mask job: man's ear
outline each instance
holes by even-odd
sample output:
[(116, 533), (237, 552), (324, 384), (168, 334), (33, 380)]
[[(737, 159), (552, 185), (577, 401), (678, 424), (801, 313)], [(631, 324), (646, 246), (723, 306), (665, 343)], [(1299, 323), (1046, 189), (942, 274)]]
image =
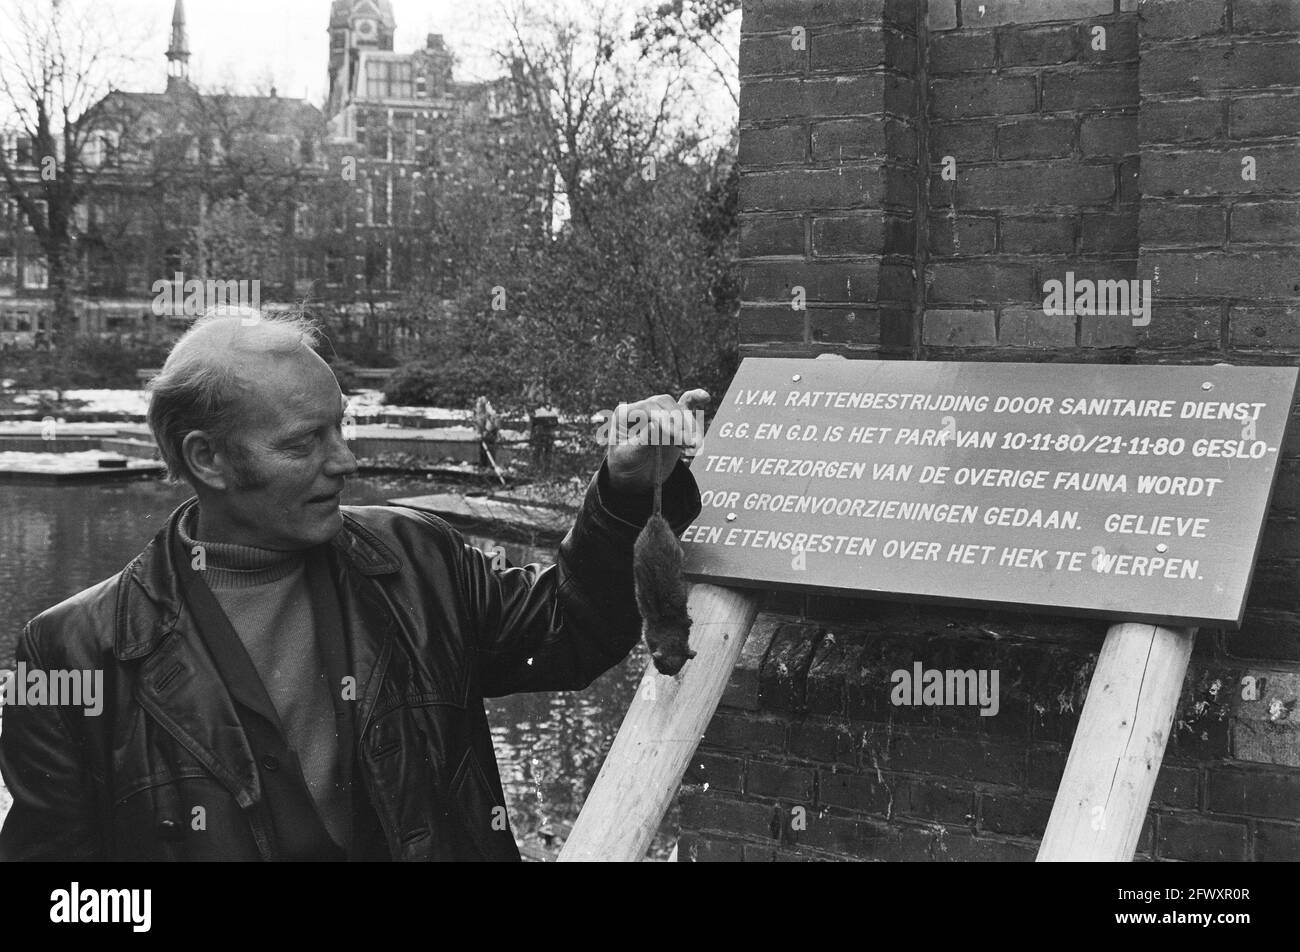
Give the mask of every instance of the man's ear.
[(226, 490), (229, 485), (224, 457), (218, 455), (212, 438), (206, 431), (196, 430), (188, 433), (182, 441), (181, 455), (195, 480), (211, 490)]

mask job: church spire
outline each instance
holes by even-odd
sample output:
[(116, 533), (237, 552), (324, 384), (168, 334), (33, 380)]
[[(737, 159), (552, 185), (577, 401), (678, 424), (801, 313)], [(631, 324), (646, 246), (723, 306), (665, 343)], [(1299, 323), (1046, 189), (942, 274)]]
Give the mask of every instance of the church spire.
[(169, 91), (177, 82), (184, 83), (188, 82), (188, 69), (190, 54), (183, 0), (176, 0), (172, 21), (171, 37), (166, 56), (168, 63), (168, 83)]

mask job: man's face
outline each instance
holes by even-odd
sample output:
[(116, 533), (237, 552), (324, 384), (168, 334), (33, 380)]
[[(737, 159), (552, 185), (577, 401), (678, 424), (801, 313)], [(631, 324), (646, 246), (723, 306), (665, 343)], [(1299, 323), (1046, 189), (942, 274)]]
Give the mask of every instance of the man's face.
[(200, 531), (212, 539), (281, 550), (300, 550), (327, 542), (343, 527), (339, 504), (346, 477), (356, 473), (356, 461), (341, 434), (345, 403), (335, 378), (325, 362), (304, 345), (291, 355), (258, 355), (240, 369), (244, 392), (239, 407), (240, 421), (232, 438), (239, 445), (222, 454), (228, 474), (227, 488), (206, 494), (200, 506)]

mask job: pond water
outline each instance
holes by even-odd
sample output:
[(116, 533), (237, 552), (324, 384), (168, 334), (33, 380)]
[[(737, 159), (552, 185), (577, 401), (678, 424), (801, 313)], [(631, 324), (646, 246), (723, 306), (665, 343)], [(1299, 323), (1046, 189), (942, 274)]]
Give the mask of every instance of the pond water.
[[(118, 572), (145, 546), (174, 509), (190, 495), (188, 488), (150, 480), (129, 483), (76, 486), (0, 486), (0, 669), (14, 666), (14, 646), (25, 622), (49, 606)], [(487, 701), (486, 705), (516, 839), (528, 857), (554, 856), (574, 819), (621, 722), (647, 661), (642, 647), (582, 693), (525, 694)], [(346, 504), (381, 504), (392, 498), (457, 490), (422, 479), (351, 479), (342, 501)], [(665, 858), (675, 837), (675, 811), (668, 816), (650, 855)], [(0, 811), (8, 804), (0, 792)]]

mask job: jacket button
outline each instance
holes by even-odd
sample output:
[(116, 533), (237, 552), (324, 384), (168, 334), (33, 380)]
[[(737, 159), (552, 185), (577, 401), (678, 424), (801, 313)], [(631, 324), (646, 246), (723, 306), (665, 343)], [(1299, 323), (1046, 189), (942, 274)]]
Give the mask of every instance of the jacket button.
[(273, 755), (267, 754), (262, 759), (262, 765), (266, 770), (271, 771), (278, 770), (280, 763), (278, 759)]
[(173, 819), (167, 818), (159, 821), (158, 826), (160, 835), (164, 838), (169, 839), (173, 839), (177, 837), (180, 831), (178, 823)]

